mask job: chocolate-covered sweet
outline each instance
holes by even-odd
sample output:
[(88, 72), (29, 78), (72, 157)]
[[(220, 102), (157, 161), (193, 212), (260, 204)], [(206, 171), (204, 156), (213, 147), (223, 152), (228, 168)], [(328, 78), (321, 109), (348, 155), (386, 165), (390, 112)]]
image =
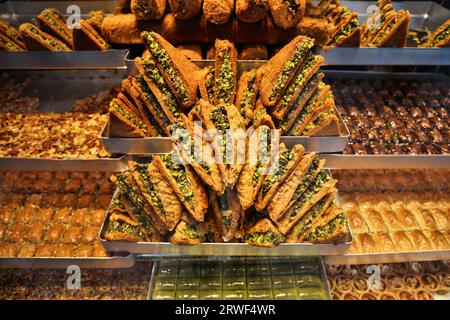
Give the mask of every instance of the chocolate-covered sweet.
[(426, 130), (431, 129), (432, 126), (431, 125), (430, 121), (426, 118), (422, 118), (418, 119), (419, 124), (421, 128)]
[(354, 143), (352, 146), (353, 153), (359, 155), (366, 154), (368, 153), (367, 148), (360, 143)]
[(437, 129), (433, 129), (430, 133), (430, 136), (433, 142), (436, 143), (443, 143), (444, 141), (444, 139), (442, 135)]
[(395, 118), (391, 118), (387, 120), (389, 121), (388, 122), (389, 126), (393, 129), (403, 128), (405, 126), (403, 121), (400, 120)]
[(404, 107), (408, 107), (408, 108), (413, 106), (413, 104), (412, 100), (408, 97), (404, 97), (403, 99), (402, 97), (401, 103)]

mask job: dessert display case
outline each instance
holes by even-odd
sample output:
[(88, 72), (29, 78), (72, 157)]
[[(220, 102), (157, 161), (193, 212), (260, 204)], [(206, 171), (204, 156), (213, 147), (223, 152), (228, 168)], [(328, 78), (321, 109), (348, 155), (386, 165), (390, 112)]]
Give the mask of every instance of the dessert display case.
[[(212, 24), (205, 8), (194, 19), (178, 20), (176, 10), (167, 4), (163, 17), (152, 20), (137, 19), (140, 10), (121, 1), (0, 1), (0, 213), (0, 299), (289, 300), (439, 300), (450, 292), (450, 115), (450, 46), (423, 47), (441, 25), (444, 30), (438, 39), (448, 37), (450, 10), (431, 1), (393, 2), (392, 13), (409, 12), (404, 45), (362, 46), (369, 6), (383, 3), (364, 1), (306, 1), (306, 14), (297, 26), (283, 30), (268, 5), (263, 20), (256, 22), (267, 35), (267, 42), (255, 45), (252, 40), (262, 39), (234, 12), (225, 24)], [(174, 166), (154, 160), (170, 153), (182, 154), (173, 136), (142, 130), (133, 117), (148, 125), (158, 111), (192, 120), (207, 119), (203, 112), (225, 112), (225, 125), (231, 127), (248, 114), (234, 106), (240, 99), (226, 103), (218, 98), (222, 81), (231, 96), (238, 95), (241, 79), (254, 71), (257, 94), (244, 107), (252, 112), (264, 110), (266, 117), (260, 127), (283, 130), (283, 116), (276, 115), (279, 100), (298, 94), (289, 108), (298, 110), (292, 121), (311, 115), (300, 132), (312, 130), (330, 115), (335, 117), (338, 134), (281, 136), (282, 149), (272, 153), (271, 158), (286, 156), (284, 167), (261, 178), (261, 163), (250, 167), (248, 158), (230, 183), (231, 169), (202, 163)], [(3, 21), (16, 28), (29, 21), (50, 33), (36, 18), (51, 6), (68, 18), (68, 5), (79, 6), (82, 19), (93, 23), (94, 12), (104, 11), (96, 34), (111, 47), (105, 50), (42, 51), (33, 49), (24, 30), (10, 32)], [(358, 16), (358, 45), (327, 45), (321, 40), (324, 25), (330, 39), (348, 36), (349, 29), (335, 27), (334, 15), (339, 8)], [(65, 268), (76, 265), (83, 270), (83, 285), (81, 290), (67, 289)], [(303, 35), (315, 39), (316, 47), (288, 52), (294, 41), (307, 42)], [(195, 104), (184, 106), (189, 97), (179, 98), (181, 82), (187, 92), (195, 81)], [(134, 62), (153, 58), (153, 70), (141, 70)], [(255, 193), (248, 206), (244, 206), (241, 185)], [(8, 52), (8, 41), (29, 44), (19, 52)], [(239, 55), (212, 43), (211, 38), (230, 39), (225, 43)], [(141, 37), (140, 31), (155, 31), (169, 41), (151, 42), (154, 32)], [(288, 65), (277, 79), (266, 80), (284, 61)], [(246, 122), (238, 127), (258, 129), (256, 116)], [(261, 52), (251, 60), (241, 59), (244, 50)], [(324, 57), (319, 71), (311, 67), (313, 57)], [(286, 87), (277, 101), (270, 102), (281, 83)], [(226, 187), (222, 190), (212, 182), (214, 171)], [(247, 186), (240, 179), (246, 169), (252, 173)], [(147, 92), (133, 82), (139, 78), (150, 87)], [(180, 109), (171, 110), (166, 97), (172, 97)], [(382, 274), (379, 283), (372, 283), (374, 269)], [(207, 87), (207, 71), (214, 78), (213, 89)], [(196, 51), (191, 63), (182, 55)], [(279, 200), (280, 216), (272, 215)], [(249, 34), (235, 36), (232, 31), (242, 30)], [(232, 224), (234, 229), (232, 236), (224, 236)], [(126, 134), (117, 136), (118, 123)], [(251, 83), (241, 98), (251, 94)], [(233, 80), (221, 68), (230, 68)], [(200, 21), (203, 28), (192, 30)], [(262, 90), (273, 90), (272, 97)], [(287, 217), (288, 228), (281, 222)], [(132, 84), (129, 92), (124, 82)]]

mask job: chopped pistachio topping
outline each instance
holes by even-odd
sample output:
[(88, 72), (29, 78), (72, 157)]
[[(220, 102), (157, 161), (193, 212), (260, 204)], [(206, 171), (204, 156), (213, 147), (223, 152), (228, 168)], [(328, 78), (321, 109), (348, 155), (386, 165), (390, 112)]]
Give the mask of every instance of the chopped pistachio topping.
[(235, 82), (233, 68), (228, 49), (224, 49), (222, 53), (223, 54), (221, 63), (219, 67), (219, 76), (216, 80), (217, 91), (216, 92), (217, 98), (224, 101), (226, 103), (232, 103), (231, 99), (232, 97), (232, 90), (234, 86), (234, 80)]
[(270, 231), (266, 232), (258, 232), (245, 235), (244, 240), (254, 243), (270, 243), (274, 245), (277, 245), (283, 242), (284, 242), (284, 237), (280, 234), (275, 233)]
[(266, 176), (266, 179), (265, 179), (261, 189), (261, 192), (263, 196), (263, 198), (274, 184), (281, 180), (282, 176), (285, 174), (288, 169), (287, 166), (288, 162), (294, 158), (294, 154), (291, 150), (287, 149), (279, 156), (278, 165), (276, 172), (272, 175)]
[(310, 241), (314, 241), (318, 239), (319, 238), (325, 238), (331, 236), (337, 230), (339, 226), (345, 225), (346, 221), (346, 219), (344, 215), (339, 215), (326, 224), (318, 227), (311, 231), (311, 232), (308, 237), (309, 242)]
[(182, 163), (174, 163), (172, 160), (172, 154), (165, 154), (161, 156), (165, 166), (171, 175), (175, 180), (183, 196), (189, 204), (193, 206), (195, 205), (194, 200), (194, 194), (192, 186), (187, 176), (186, 170)]

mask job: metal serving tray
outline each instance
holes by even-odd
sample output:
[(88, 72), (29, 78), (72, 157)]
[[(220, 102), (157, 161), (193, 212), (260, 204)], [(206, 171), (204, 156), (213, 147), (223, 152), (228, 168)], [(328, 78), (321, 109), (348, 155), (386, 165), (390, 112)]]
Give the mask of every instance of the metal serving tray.
[[(327, 300), (332, 300), (331, 292), (327, 276), (326, 271), (325, 265), (322, 257), (317, 257), (315, 259), (319, 267), (319, 272), (323, 285), (323, 290), (325, 291)], [(161, 260), (156, 260), (153, 265), (149, 284), (149, 288), (147, 298), (147, 300), (153, 300), (153, 292), (155, 288), (157, 273)], [(199, 258), (195, 260), (202, 261), (226, 261), (229, 259), (225, 257), (213, 257), (211, 258)], [(291, 276), (295, 278), (295, 274)], [(172, 259), (177, 259), (176, 257)], [(166, 261), (168, 260), (163, 260)]]
[[(124, 57), (126, 53), (125, 49), (113, 49), (104, 51), (80, 51), (58, 52), (37, 51), (17, 52), (0, 52), (0, 69), (108, 69), (125, 68)], [(54, 1), (50, 2), (42, 1), (9, 1), (0, 4), (0, 19), (6, 20), (16, 27), (25, 22), (34, 21), (39, 13), (44, 9), (50, 7), (57, 8), (63, 15), (67, 16), (67, 8), (72, 5), (78, 6), (81, 11), (81, 18), (87, 18), (90, 12), (96, 10), (102, 10), (107, 14), (112, 14), (114, 7), (118, 5), (118, 1)]]
[(45, 258), (47, 257), (13, 258), (8, 258), (0, 257), (0, 269), (5, 268), (21, 268), (25, 269), (36, 268), (67, 268), (68, 266), (75, 265), (81, 268), (129, 268), (135, 265), (135, 257), (131, 254), (116, 254), (110, 257), (87, 257), (83, 258), (79, 257), (53, 257)]
[[(166, 137), (152, 138), (108, 138), (108, 125), (106, 125), (101, 136), (106, 149), (111, 153), (126, 154), (140, 154), (169, 153), (172, 149), (170, 138)], [(307, 152), (314, 151), (320, 153), (342, 152), (348, 142), (349, 136), (349, 132), (345, 124), (336, 109), (340, 123), (341, 128), (345, 131), (342, 136), (318, 137), (294, 136), (281, 136), (281, 142), (285, 143), (287, 147), (291, 147), (297, 144), (302, 144)], [(268, 61), (238, 60), (238, 78), (244, 72), (260, 67)], [(137, 71), (129, 51), (126, 58), (127, 71), (129, 75), (136, 75)], [(195, 60), (194, 63), (201, 69), (214, 64), (214, 60)]]
[(344, 265), (363, 264), (390, 263), (417, 261), (423, 261), (446, 260), (450, 260), (450, 248), (445, 250), (429, 250), (417, 251), (403, 252), (381, 253), (357, 254), (348, 254), (324, 257), (324, 262), (328, 264)]
[[(118, 241), (110, 241), (105, 239), (105, 235), (109, 222), (109, 211), (100, 230), (99, 236), (100, 240), (105, 248), (108, 252), (126, 252), (153, 257), (201, 256), (303, 256), (312, 256), (341, 255), (346, 253), (353, 240), (353, 233), (348, 225), (348, 239), (344, 242), (328, 244), (296, 243), (283, 243), (273, 248), (259, 247), (252, 246), (245, 243), (202, 243), (197, 245), (189, 246), (175, 245), (169, 242), (140, 242)], [(341, 204), (341, 199), (337, 195), (335, 200)], [(112, 203), (117, 193), (117, 188), (110, 203)]]

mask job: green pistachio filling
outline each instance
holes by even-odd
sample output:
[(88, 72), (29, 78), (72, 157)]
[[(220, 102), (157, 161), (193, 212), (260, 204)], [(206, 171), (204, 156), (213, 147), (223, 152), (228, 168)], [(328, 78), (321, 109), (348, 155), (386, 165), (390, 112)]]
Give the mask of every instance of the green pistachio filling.
[(450, 25), (448, 25), (446, 29), (437, 36), (432, 42), (430, 46), (433, 47), (440, 41), (446, 39), (450, 36)]
[(350, 35), (353, 30), (358, 27), (359, 23), (357, 18), (355, 17), (346, 25), (345, 26), (341, 31), (336, 34), (330, 42), (330, 45), (333, 45), (340, 42), (342, 39)]
[(8, 50), (8, 51), (13, 52), (18, 51), (22, 51), (19, 47), (12, 43), (7, 41), (0, 37), (0, 42), (9, 49)]
[(302, 236), (307, 229), (312, 225), (312, 223), (319, 215), (323, 210), (323, 208), (328, 199), (327, 197), (324, 197), (310, 208), (306, 214), (302, 217), (299, 223), (300, 227), (297, 232), (297, 237), (298, 237)]
[(166, 126), (169, 126), (171, 122), (167, 116), (158, 102), (156, 98), (141, 75), (137, 75), (136, 79), (139, 85), (143, 92), (145, 98), (149, 101), (157, 115)]
[(147, 131), (143, 122), (137, 119), (132, 115), (128, 112), (113, 101), (111, 101), (110, 104), (110, 106), (114, 108), (117, 111), (131, 123), (138, 128), (144, 131), (145, 132)]
[(69, 38), (72, 38), (72, 36), (68, 34), (67, 30), (60, 25), (54, 18), (52, 15), (59, 15), (59, 13), (55, 10), (57, 9), (50, 9), (48, 10), (44, 10), (42, 16), (48, 24), (52, 26), (52, 28), (56, 29), (57, 30), (65, 36)]
[(302, 208), (305, 204), (308, 201), (323, 187), (325, 183), (331, 179), (331, 178), (327, 171), (323, 170), (317, 175), (317, 176), (314, 182), (310, 184), (308, 188), (304, 191), (302, 195), (295, 203), (293, 210), (292, 210), (290, 215), (290, 219), (293, 220), (297, 214)]
[(42, 34), (40, 30), (33, 26), (29, 26), (29, 28), (28, 30), (38, 36), (42, 41), (47, 43), (57, 50), (61, 51), (65, 51), (69, 50), (68, 48), (64, 46), (59, 44), (55, 41), (52, 39), (46, 37)]
[(346, 219), (344, 215), (339, 215), (332, 220), (328, 223), (324, 225), (318, 227), (311, 231), (311, 232), (308, 236), (308, 241), (314, 241), (320, 238), (325, 238), (331, 236), (338, 228), (339, 227), (345, 225), (346, 221)]
[(179, 116), (178, 108), (176, 99), (154, 62), (152, 58), (149, 57), (142, 59), (142, 64), (144, 68), (146, 73), (155, 84), (161, 92), (164, 100), (175, 117)]
[(284, 119), (280, 124), (280, 128), (284, 130), (286, 127), (288, 122), (291, 118), (296, 109), (296, 107), (303, 99), (312, 89), (317, 83), (318, 82), (318, 78), (317, 74), (311, 78), (305, 86), (305, 87), (297, 98), (295, 102), (293, 103), (293, 107), (289, 110)]
[(191, 226), (187, 224), (186, 224), (185, 228), (180, 231), (180, 233), (184, 235), (190, 239), (194, 240), (198, 240), (199, 238), (199, 236), (195, 228), (195, 226)]
[(178, 94), (181, 98), (182, 102), (189, 102), (189, 96), (180, 74), (172, 65), (170, 58), (166, 51), (156, 42), (152, 35), (148, 32), (144, 32), (144, 38), (147, 45), (153, 56), (159, 65), (165, 70), (172, 81), (174, 87)]
[(241, 101), (240, 102), (239, 109), (240, 113), (244, 119), (247, 117), (247, 111), (250, 107), (251, 110), (251, 103), (255, 95), (256, 75), (256, 73), (253, 73), (251, 78), (248, 82), (246, 87), (243, 93), (243, 97)]
[(309, 51), (313, 47), (314, 43), (311, 39), (308, 39), (303, 41), (298, 45), (296, 50), (292, 56), (284, 67), (281, 73), (278, 77), (276, 81), (275, 85), (269, 98), (271, 100), (278, 98), (282, 93), (288, 81), (297, 67), (299, 63), (303, 58), (305, 53)]
[(287, 172), (288, 168), (287, 166), (289, 161), (293, 159), (294, 157), (294, 153), (290, 150), (285, 150), (280, 156), (279, 158), (277, 171), (272, 175), (267, 176), (262, 185), (261, 190), (261, 191), (263, 198), (274, 184), (281, 180), (282, 176)]
[(379, 32), (373, 40), (370, 46), (377, 46), (389, 33), (399, 21), (403, 18), (404, 14), (400, 13), (398, 13), (395, 17), (395, 18), (390, 21), (386, 27)]
[(147, 107), (143, 107), (142, 110), (143, 108), (144, 115), (149, 122), (152, 127), (156, 130), (156, 136), (165, 136), (165, 134), (157, 122), (155, 118), (148, 109)]
[(122, 192), (127, 198), (133, 206), (133, 211), (139, 221), (143, 226), (147, 226), (149, 222), (149, 216), (145, 213), (143, 209), (144, 205), (144, 202), (137, 189), (131, 186), (133, 184), (128, 183), (125, 177), (121, 174), (117, 176), (117, 181), (116, 183)]
[(124, 222), (114, 221), (108, 225), (108, 227), (106, 233), (121, 233), (130, 234), (138, 237), (143, 240), (146, 238), (145, 233), (139, 227), (130, 225), (130, 224)]
[(210, 100), (214, 97), (214, 68), (211, 66), (208, 67), (208, 72), (205, 79), (206, 89), (208, 97), (209, 101)]
[(252, 178), (252, 184), (254, 188), (257, 184), (260, 178), (262, 171), (267, 164), (269, 160), (269, 157), (271, 145), (271, 133), (269, 129), (263, 131), (263, 133), (260, 137), (259, 148), (260, 153), (258, 154), (259, 158), (256, 163), (254, 172)]
[[(215, 108), (211, 113), (211, 119), (213, 122), (215, 127), (219, 132), (221, 134), (222, 144), (221, 148), (222, 150), (222, 156), (226, 155), (227, 136), (227, 132), (230, 128), (230, 124), (228, 118), (227, 112), (225, 106), (221, 105), (221, 106)], [(231, 163), (231, 159), (228, 159), (224, 162), (228, 164)]]
[(304, 176), (303, 176), (292, 197), (291, 201), (296, 201), (307, 189), (311, 184), (315, 178), (315, 174), (318, 168), (320, 159), (319, 159), (318, 155), (316, 155)]
[(307, 115), (311, 113), (315, 108), (317, 103), (319, 103), (317, 100), (320, 90), (323, 86), (321, 82), (316, 91), (312, 96), (306, 105), (302, 110), (296, 119), (295, 119), (293, 124), (291, 128), (289, 129), (288, 134), (289, 135), (293, 133), (295, 133), (299, 126), (301, 126)]
[(226, 103), (232, 103), (231, 98), (234, 85), (234, 75), (232, 63), (229, 54), (228, 49), (223, 50), (223, 54), (221, 63), (219, 67), (219, 76), (216, 80), (217, 91), (216, 92), (217, 98), (224, 101)]
[(305, 130), (306, 131), (313, 129), (316, 127), (328, 117), (328, 116), (333, 114), (333, 110), (329, 110), (319, 114), (319, 116), (313, 121), (312, 121), (306, 125)]
[(185, 199), (191, 206), (195, 206), (194, 199), (194, 193), (192, 189), (192, 186), (187, 176), (186, 170), (182, 164), (177, 164), (172, 161), (172, 154), (164, 154), (162, 157), (165, 166), (171, 175), (175, 180), (182, 194)]
[(319, 56), (315, 55), (310, 55), (310, 56), (303, 65), (301, 71), (297, 75), (294, 80), (289, 86), (283, 96), (280, 103), (279, 110), (283, 110), (290, 105), (294, 96), (294, 92), (299, 88), (303, 87), (305, 83), (309, 80), (307, 76), (311, 71), (311, 70), (318, 61)]
[(266, 232), (258, 232), (245, 235), (244, 240), (249, 242), (256, 243), (269, 243), (275, 245), (277, 245), (284, 242), (284, 237), (280, 234), (275, 233), (270, 231)]
[(155, 207), (164, 215), (162, 216), (167, 216), (167, 213), (165, 209), (161, 199), (158, 193), (155, 189), (155, 187), (148, 173), (148, 170), (149, 164), (142, 164), (138, 165), (138, 172), (141, 178), (145, 183), (146, 191), (150, 196), (152, 203), (153, 207)]

